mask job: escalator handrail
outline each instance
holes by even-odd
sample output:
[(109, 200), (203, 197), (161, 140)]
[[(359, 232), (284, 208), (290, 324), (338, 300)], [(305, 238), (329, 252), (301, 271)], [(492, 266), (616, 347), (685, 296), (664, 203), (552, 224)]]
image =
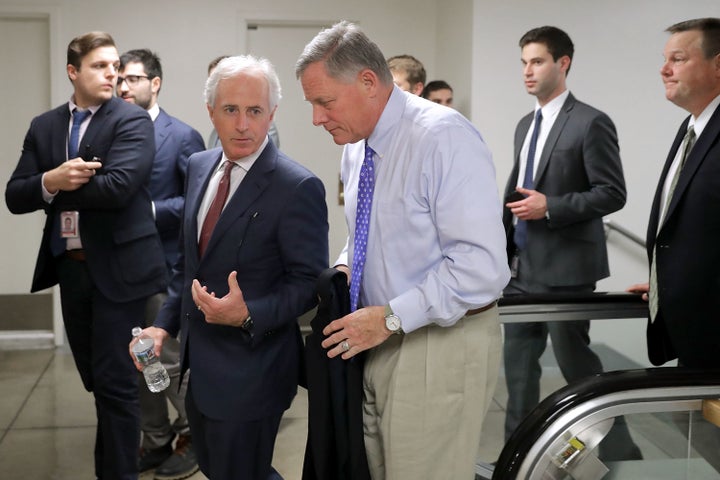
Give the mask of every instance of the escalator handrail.
[(614, 304), (619, 303), (623, 303), (643, 305), (647, 305), (647, 301), (642, 300), (642, 296), (639, 294), (622, 292), (599, 292), (585, 293), (587, 292), (569, 293), (566, 292), (562, 293), (524, 294), (511, 294), (502, 296), (498, 301), (499, 307), (510, 306), (540, 304), (549, 304), (570, 303), (583, 304), (587, 303), (600, 304), (610, 303)]
[(615, 393), (645, 389), (662, 388), (720, 386), (720, 370), (693, 369), (678, 367), (655, 368), (609, 372), (593, 376), (563, 387), (543, 400), (516, 429), (508, 440), (499, 457), (494, 470), (493, 479), (514, 479), (527, 454), (552, 423), (567, 412), (593, 399)]

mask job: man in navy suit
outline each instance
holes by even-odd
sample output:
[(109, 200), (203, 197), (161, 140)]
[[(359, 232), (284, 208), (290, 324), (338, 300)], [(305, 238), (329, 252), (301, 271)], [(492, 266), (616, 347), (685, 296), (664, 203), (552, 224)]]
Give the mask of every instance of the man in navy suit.
[(191, 369), (186, 405), (200, 470), (211, 479), (262, 480), (281, 477), (271, 466), (275, 439), (281, 418), (296, 393), (301, 365), (302, 340), (296, 318), (315, 305), (315, 281), (328, 262), (328, 229), (324, 187), (316, 176), (278, 151), (267, 135), (280, 97), (280, 84), (269, 61), (243, 55), (222, 60), (207, 80), (205, 94), (208, 111), (223, 146), (191, 156), (188, 166), (185, 210), (182, 222), (180, 259), (176, 265), (166, 301), (154, 324), (145, 331), (154, 337), (157, 345), (181, 331), (182, 370)]
[[(159, 57), (148, 49), (136, 49), (120, 55), (120, 74), (117, 85), (117, 95), (129, 103), (134, 103), (147, 111), (154, 123), (156, 152), (149, 186), (155, 220), (163, 245), (169, 275), (178, 256), (178, 241), (184, 198), (184, 189), (189, 156), (205, 149), (202, 137), (195, 129), (166, 113), (158, 104), (158, 97), (162, 84), (162, 67)], [(156, 468), (154, 475), (159, 480), (182, 478), (192, 475), (198, 468), (195, 454), (193, 450), (184, 404), (188, 378), (180, 382), (180, 363), (179, 340), (170, 337), (164, 344), (161, 361), (170, 375), (171, 385), (160, 394), (151, 393), (146, 387), (140, 389), (142, 443), (138, 468), (141, 473)], [(146, 314), (146, 326), (151, 326), (166, 296), (164, 292), (149, 298)], [(168, 399), (178, 413), (172, 425), (168, 413)], [(177, 433), (177, 439), (174, 450), (172, 443)]]
[[(7, 185), (6, 200), (9, 210), (17, 214), (44, 210), (47, 216), (32, 286), (33, 293), (59, 283), (64, 323), (69, 343), (84, 387), (94, 393), (97, 416), (95, 455), (96, 477), (104, 479), (137, 480), (137, 457), (139, 445), (139, 410), (137, 373), (126, 353), (132, 327), (142, 323), (147, 298), (166, 289), (167, 273), (164, 263), (162, 248), (153, 217), (148, 186), (154, 153), (153, 128), (149, 115), (140, 108), (113, 97), (119, 64), (118, 52), (111, 36), (103, 32), (91, 32), (72, 39), (68, 47), (66, 72), (75, 90), (70, 101), (33, 119), (24, 141), (21, 157)], [(75, 227), (60, 229), (61, 222)]]

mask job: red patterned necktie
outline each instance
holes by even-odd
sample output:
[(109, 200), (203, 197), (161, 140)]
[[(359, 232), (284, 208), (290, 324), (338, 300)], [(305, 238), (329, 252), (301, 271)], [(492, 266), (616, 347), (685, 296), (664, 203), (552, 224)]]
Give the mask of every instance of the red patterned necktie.
[(224, 165), (224, 170), (223, 175), (218, 185), (217, 191), (208, 211), (202, 226), (199, 242), (199, 254), (201, 258), (204, 254), (213, 231), (223, 209), (228, 197), (230, 184), (230, 178), (232, 170), (235, 164), (227, 160)]

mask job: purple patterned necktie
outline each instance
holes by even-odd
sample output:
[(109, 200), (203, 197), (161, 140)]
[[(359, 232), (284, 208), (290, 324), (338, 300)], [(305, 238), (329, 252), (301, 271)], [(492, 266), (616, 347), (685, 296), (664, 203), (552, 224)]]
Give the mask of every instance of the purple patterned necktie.
[(358, 187), (356, 221), (350, 289), (351, 313), (357, 309), (364, 265), (365, 265), (369, 226), (374, 188), (374, 172), (373, 151), (366, 142), (365, 147), (365, 157), (360, 172)]

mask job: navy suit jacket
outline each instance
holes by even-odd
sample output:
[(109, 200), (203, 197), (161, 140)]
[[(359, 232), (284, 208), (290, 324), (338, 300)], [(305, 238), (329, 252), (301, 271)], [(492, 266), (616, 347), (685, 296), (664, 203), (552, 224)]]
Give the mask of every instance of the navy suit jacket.
[(194, 153), (205, 150), (204, 142), (201, 135), (194, 129), (185, 123), (167, 114), (164, 110), (160, 108), (160, 112), (154, 123), (156, 152), (149, 184), (151, 197), (155, 208), (155, 221), (164, 248), (166, 264), (169, 272), (176, 261), (179, 249), (178, 244), (182, 211), (184, 203), (184, 190), (188, 159)]
[[(182, 250), (174, 269), (168, 297), (155, 322), (155, 326), (165, 329), (174, 337), (182, 329), (182, 370), (190, 368), (193, 395), (199, 409), (210, 418), (249, 421), (280, 414), (288, 408), (295, 394), (302, 365), (301, 354), (302, 343), (297, 318), (316, 304), (315, 281), (328, 262), (328, 227), (324, 188), (322, 182), (308, 170), (288, 158), (269, 142), (225, 207), (211, 236), (204, 256), (199, 258), (197, 214), (211, 176), (222, 159), (222, 149), (218, 148), (195, 154), (189, 159), (185, 207), (181, 232)], [(255, 325), (249, 334), (241, 328), (208, 324), (193, 302), (190, 289), (192, 280), (197, 279), (220, 298), (228, 293), (228, 274), (237, 270), (237, 279)]]
[(658, 230), (662, 189), (670, 167), (686, 133), (689, 117), (681, 126), (672, 145), (659, 181), (650, 216), (647, 234), (647, 257), (652, 263), (652, 251), (656, 249), (659, 309), (656, 319), (648, 328), (648, 349), (651, 362), (657, 366), (677, 357), (684, 366), (699, 368), (720, 368), (718, 349), (720, 342), (720, 276), (718, 268), (720, 262), (720, 108), (718, 106), (687, 158), (677, 183), (663, 223)]
[(7, 185), (6, 202), (10, 211), (15, 214), (44, 210), (47, 216), (32, 285), (33, 292), (53, 286), (58, 282), (49, 240), (58, 211), (75, 210), (80, 211), (79, 228), (88, 267), (98, 289), (113, 302), (125, 302), (145, 297), (165, 289), (167, 273), (164, 266), (162, 249), (153, 218), (149, 192), (147, 186), (154, 154), (153, 125), (148, 114), (141, 108), (113, 97), (94, 114), (81, 141), (79, 154), (85, 161), (100, 158), (102, 166), (87, 184), (74, 191), (59, 192), (51, 204), (46, 203), (42, 196), (41, 176), (66, 161), (70, 111), (66, 103), (33, 119), (24, 141), (21, 157)]
[[(577, 100), (570, 93), (560, 110), (539, 156), (535, 179), (535, 189), (546, 196), (550, 219), (528, 221), (528, 254), (534, 273), (545, 285), (555, 287), (589, 285), (609, 275), (609, 266), (602, 217), (623, 207), (626, 199), (626, 191), (615, 128), (610, 118), (602, 112)], [(515, 134), (515, 163), (505, 190), (505, 197), (515, 190), (519, 174), (520, 152), (534, 116), (532, 112), (519, 121)], [(514, 229), (512, 212), (504, 206), (503, 221), (507, 234), (508, 255), (511, 259), (515, 249), (513, 238)]]

